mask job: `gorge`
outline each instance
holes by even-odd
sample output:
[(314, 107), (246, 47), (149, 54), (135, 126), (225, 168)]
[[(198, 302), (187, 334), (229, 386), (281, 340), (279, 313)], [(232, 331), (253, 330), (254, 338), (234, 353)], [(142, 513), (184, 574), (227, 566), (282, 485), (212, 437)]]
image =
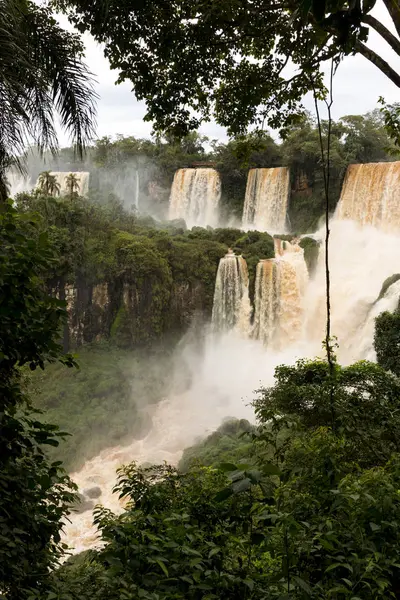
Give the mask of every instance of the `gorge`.
[[(88, 495), (92, 487), (100, 488), (99, 502), (118, 512), (121, 507), (112, 490), (116, 470), (123, 462), (161, 462), (165, 460), (176, 465), (184, 447), (217, 428), (223, 419), (230, 416), (252, 419), (252, 409), (248, 405), (260, 383), (267, 386), (273, 382), (274, 368), (280, 364), (291, 364), (298, 358), (322, 355), (321, 341), (324, 335), (325, 319), (325, 274), (323, 240), (324, 232), (322, 228), (311, 236), (319, 253), (315, 271), (308, 273), (301, 237), (293, 237), (289, 240), (276, 237), (267, 258), (253, 259), (247, 249), (241, 254), (242, 237), (235, 241), (231, 250), (216, 249), (214, 272), (219, 261), (209, 314), (211, 323), (206, 320), (192, 331), (190, 323), (196, 312), (189, 312), (186, 322), (189, 328), (174, 352), (174, 385), (160, 402), (144, 408), (151, 422), (150, 428), (128, 444), (112, 447), (89, 459), (81, 470), (73, 474), (89, 509), (94, 503)], [(400, 260), (397, 253), (398, 231), (394, 223), (388, 231), (388, 216), (384, 217), (374, 226), (364, 220), (364, 209), (354, 214), (345, 214), (349, 200), (355, 194), (352, 173), (356, 167), (350, 166), (336, 211), (331, 220), (332, 328), (338, 342), (338, 359), (345, 365), (364, 358), (374, 359), (373, 341), (374, 319), (383, 310), (393, 311), (398, 304), (400, 287), (398, 281), (390, 286), (378, 301), (383, 282), (389, 277), (400, 270)], [(96, 542), (96, 532), (92, 525), (91, 509), (71, 516), (71, 524), (66, 527), (66, 539), (76, 552), (93, 546)], [(387, 163), (378, 168), (392, 175), (364, 181), (358, 173), (359, 186), (372, 185), (375, 214), (384, 214), (383, 207), (395, 199), (398, 189), (392, 176), (397, 164)], [(91, 295), (103, 311), (107, 304), (105, 289), (99, 288)], [(246, 256), (253, 269), (253, 277), (248, 275)], [(199, 288), (193, 287), (193, 302), (199, 293)], [(134, 315), (137, 308), (132, 307), (125, 316)], [(138, 289), (131, 297), (137, 299)], [(230, 229), (220, 234), (226, 237)], [(244, 236), (250, 239), (250, 232)], [(207, 211), (206, 201), (203, 210)]]

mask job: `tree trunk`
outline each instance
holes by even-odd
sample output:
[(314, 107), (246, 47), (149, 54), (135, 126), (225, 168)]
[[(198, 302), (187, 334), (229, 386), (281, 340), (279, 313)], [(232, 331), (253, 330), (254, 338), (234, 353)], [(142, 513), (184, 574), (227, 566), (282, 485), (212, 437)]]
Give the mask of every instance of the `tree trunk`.
[(355, 50), (369, 60), (373, 64), (388, 78), (398, 87), (400, 88), (400, 75), (384, 60), (377, 54), (362, 43), (358, 41), (355, 46)]

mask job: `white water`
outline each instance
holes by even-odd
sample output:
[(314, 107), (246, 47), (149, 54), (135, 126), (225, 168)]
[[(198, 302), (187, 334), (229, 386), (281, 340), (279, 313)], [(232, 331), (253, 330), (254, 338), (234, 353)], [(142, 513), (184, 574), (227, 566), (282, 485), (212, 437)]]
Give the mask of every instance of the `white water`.
[(267, 231), (272, 234), (285, 232), (289, 191), (289, 169), (286, 167), (272, 168), (251, 169), (248, 174), (246, 192), (243, 213), (243, 229), (256, 229), (260, 231)]
[(301, 336), (304, 316), (304, 296), (308, 280), (308, 273), (304, 258), (303, 249), (297, 244), (275, 239), (275, 259), (261, 260), (257, 267), (255, 290), (255, 311), (253, 336), (275, 349), (283, 348), (299, 340)]
[(216, 227), (218, 224), (218, 210), (221, 193), (221, 186), (219, 174), (216, 170), (209, 168), (203, 168), (191, 169), (187, 168), (185, 169), (179, 169), (175, 174), (171, 190), (169, 212), (169, 219), (184, 219), (188, 227), (199, 226), (203, 227), (208, 226)]
[(337, 216), (341, 219), (352, 219), (363, 225), (372, 225), (389, 232), (397, 232), (400, 227), (400, 161), (391, 163), (372, 163), (351, 165), (348, 167), (340, 201), (338, 207)]
[(34, 185), (30, 176), (28, 175), (22, 175), (21, 173), (11, 170), (7, 172), (7, 180), (9, 189), (9, 193), (11, 198), (15, 198), (16, 195), (20, 193), (32, 191)]
[[(142, 440), (133, 441), (130, 446), (110, 448), (105, 450), (92, 460), (88, 461), (80, 472), (71, 475), (81, 491), (99, 485), (103, 492), (98, 502), (118, 512), (121, 506), (116, 495), (112, 495), (112, 488), (116, 480), (115, 472), (118, 467), (131, 461), (159, 463), (166, 461), (172, 464), (177, 464), (184, 448), (218, 427), (223, 419), (229, 416), (252, 419), (253, 413), (251, 407), (247, 405), (254, 396), (253, 391), (263, 383), (271, 383), (275, 366), (281, 362), (287, 362), (294, 359), (289, 355), (275, 355), (274, 362), (267, 360), (261, 345), (257, 342), (243, 337), (240, 333), (232, 331), (218, 338), (210, 335), (200, 356), (189, 347), (183, 346), (179, 360), (185, 362), (190, 369), (193, 379), (189, 390), (182, 394), (175, 394), (152, 408), (153, 427), (149, 434)], [(72, 523), (67, 528), (66, 541), (78, 552), (91, 547), (97, 542), (97, 533), (92, 524), (92, 513), (89, 511), (79, 515), (71, 515)]]
[(218, 332), (227, 331), (235, 328), (240, 331), (248, 335), (250, 326), (251, 308), (249, 297), (249, 280), (247, 266), (246, 262), (242, 256), (237, 256), (231, 250), (220, 261), (217, 273), (215, 287), (213, 306), (212, 319), (213, 329)]

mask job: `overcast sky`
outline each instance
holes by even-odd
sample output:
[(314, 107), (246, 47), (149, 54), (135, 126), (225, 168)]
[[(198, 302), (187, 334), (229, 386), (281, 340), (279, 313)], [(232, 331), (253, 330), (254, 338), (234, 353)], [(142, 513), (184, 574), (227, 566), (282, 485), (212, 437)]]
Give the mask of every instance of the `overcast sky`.
[[(86, 48), (86, 62), (97, 79), (96, 90), (100, 97), (98, 104), (97, 131), (98, 136), (121, 134), (139, 137), (150, 137), (152, 125), (143, 121), (145, 107), (143, 103), (137, 101), (129, 83), (115, 86), (118, 73), (110, 70), (108, 62), (104, 57), (102, 48), (86, 33), (84, 37)], [(388, 102), (400, 101), (400, 90), (393, 84), (375, 67), (360, 55), (346, 58), (340, 66), (334, 80), (334, 100), (333, 115), (335, 119), (348, 114), (362, 114), (375, 108), (380, 95)], [(376, 51), (392, 65), (396, 70), (400, 69), (400, 60), (377, 34), (372, 33), (368, 45)], [(200, 130), (209, 137), (226, 140), (226, 131), (214, 123), (207, 123)], [(382, 2), (378, 0), (374, 15), (392, 29), (390, 19)], [(306, 97), (304, 105), (314, 113), (314, 105), (312, 97)], [(60, 134), (60, 145), (69, 144), (66, 135)], [(66, 18), (60, 17), (61, 25), (67, 26)]]

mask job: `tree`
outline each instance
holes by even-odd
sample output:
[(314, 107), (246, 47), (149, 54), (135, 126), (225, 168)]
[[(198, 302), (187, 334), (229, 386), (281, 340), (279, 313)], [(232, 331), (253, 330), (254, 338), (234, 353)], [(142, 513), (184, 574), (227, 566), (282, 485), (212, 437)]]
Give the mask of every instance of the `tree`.
[(7, 600), (22, 600), (32, 595), (34, 590), (46, 589), (50, 570), (56, 563), (62, 552), (60, 537), (62, 522), (74, 497), (74, 487), (59, 463), (50, 463), (43, 448), (58, 445), (59, 434), (56, 426), (41, 423), (24, 394), (22, 369), (26, 364), (30, 369), (45, 368), (45, 362), (59, 360), (69, 365), (73, 364), (72, 357), (63, 355), (59, 342), (59, 331), (66, 317), (64, 304), (46, 293), (42, 276), (55, 260), (45, 233), (40, 234), (32, 217), (18, 215), (10, 203), (4, 203), (0, 212), (0, 466), (0, 587)]
[(70, 198), (71, 199), (77, 196), (79, 192), (80, 188), (80, 184), (77, 175), (73, 173), (69, 173), (65, 180), (67, 193)]
[(44, 171), (39, 175), (38, 184), (38, 190), (46, 196), (54, 196), (59, 195), (60, 191), (60, 185), (57, 181), (56, 175), (52, 175), (50, 171)]
[[(400, 77), (392, 67), (366, 45), (370, 30), (374, 30), (400, 55), (400, 16), (397, 0), (383, 0), (398, 33), (393, 34), (371, 14), (375, 0), (324, 1), (298, 0), (256, 0), (245, 2), (212, 0), (195, 2), (191, 0), (154, 0), (137, 5), (130, 0), (103, 0), (91, 5), (83, 0), (54, 0), (54, 5), (64, 10), (80, 31), (89, 31), (104, 47), (112, 68), (119, 71), (118, 82), (131, 81), (138, 100), (146, 100), (148, 109), (146, 119), (152, 121), (157, 131), (171, 131), (181, 136), (212, 116), (232, 134), (242, 133), (250, 124), (280, 126), (293, 122), (295, 111), (299, 112), (302, 96), (311, 89), (320, 97), (324, 94), (322, 66), (328, 60), (338, 63), (344, 56), (359, 53), (368, 59), (400, 88)], [(290, 60), (295, 68), (287, 68)]]
[(0, 201), (6, 197), (5, 171), (13, 164), (22, 169), (21, 155), (25, 152), (27, 143), (33, 140), (41, 152), (46, 149), (56, 152), (57, 138), (54, 123), (54, 111), (59, 114), (62, 126), (71, 134), (77, 151), (81, 154), (94, 131), (94, 104), (96, 96), (92, 84), (90, 74), (82, 61), (83, 44), (79, 37), (60, 28), (49, 10), (29, 0), (0, 0), (0, 26), (2, 38), (0, 57)]
[(384, 312), (377, 317), (375, 323), (374, 346), (377, 356), (377, 360), (380, 365), (387, 370), (391, 371), (398, 376), (400, 376), (400, 311), (397, 309), (394, 313)]

